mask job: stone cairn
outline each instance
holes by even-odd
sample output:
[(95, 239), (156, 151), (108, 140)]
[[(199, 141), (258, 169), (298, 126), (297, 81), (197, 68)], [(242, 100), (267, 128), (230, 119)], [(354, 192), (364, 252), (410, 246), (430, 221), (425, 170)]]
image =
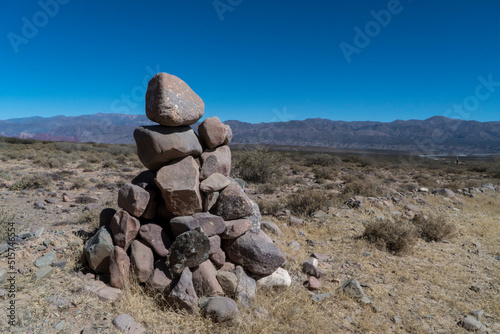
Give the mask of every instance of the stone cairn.
[(164, 294), (168, 304), (176, 308), (194, 312), (200, 309), (217, 321), (224, 321), (238, 313), (234, 299), (248, 307), (258, 288), (282, 288), (291, 285), (290, 275), (281, 267), (285, 261), (285, 255), (260, 228), (261, 217), (258, 205), (247, 196), (243, 189), (245, 182), (229, 177), (231, 166), (231, 152), (228, 144), (232, 138), (232, 130), (216, 117), (207, 118), (198, 126), (198, 137), (190, 126), (198, 121), (204, 114), (204, 102), (181, 79), (166, 73), (158, 73), (150, 80), (146, 95), (146, 116), (158, 125), (137, 127), (134, 132), (139, 159), (147, 169), (121, 188), (118, 194), (118, 205), (122, 210), (105, 209), (101, 212), (99, 230), (86, 242), (84, 253), (90, 268), (98, 274), (109, 275), (110, 286), (121, 289), (127, 284), (131, 270), (138, 281), (153, 291)]

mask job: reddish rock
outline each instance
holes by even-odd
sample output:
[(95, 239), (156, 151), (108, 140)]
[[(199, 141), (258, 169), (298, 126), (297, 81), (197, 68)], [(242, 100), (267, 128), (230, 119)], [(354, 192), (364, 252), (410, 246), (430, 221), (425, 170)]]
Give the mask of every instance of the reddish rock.
[(126, 285), (129, 279), (130, 264), (130, 260), (126, 252), (120, 246), (115, 246), (110, 254), (110, 282), (111, 286), (121, 289)]
[(157, 192), (153, 190), (147, 190), (148, 194), (149, 192), (150, 198), (148, 204), (141, 217), (150, 220), (155, 218), (157, 213), (158, 199), (158, 192)]
[(149, 192), (142, 188), (136, 185), (130, 183), (126, 183), (125, 185), (121, 187), (118, 193), (118, 206), (126, 211), (132, 215), (136, 217), (141, 217), (148, 205), (150, 198)]
[(199, 186), (199, 168), (193, 157), (189, 156), (163, 167), (157, 172), (156, 183), (161, 190), (163, 199), (168, 210), (170, 212), (176, 216), (187, 216), (202, 211), (202, 201)]
[(158, 73), (149, 81), (146, 96), (146, 115), (152, 121), (168, 127), (176, 127), (184, 125), (190, 125), (195, 123), (204, 115), (204, 104), (201, 98), (182, 80), (176, 76), (165, 73)]
[(210, 259), (216, 266), (218, 268), (222, 267), (226, 262), (226, 256), (225, 252), (221, 249), (219, 249), (219, 250), (209, 256)]
[(185, 268), (182, 272), (179, 279), (167, 298), (167, 304), (178, 309), (183, 309), (190, 313), (194, 313), (198, 306), (198, 297), (194, 288), (192, 278), (192, 274), (189, 268)]
[(226, 221), (225, 224), (225, 229), (223, 233), (219, 236), (223, 239), (235, 239), (242, 235), (248, 231), (252, 228), (252, 222), (246, 219), (238, 219), (236, 220)]
[(253, 203), (243, 190), (239, 186), (236, 182), (233, 182), (228, 186), (221, 192), (217, 201), (211, 211), (212, 213), (222, 217), (224, 220), (228, 221), (243, 218), (252, 214), (253, 212)]
[(200, 171), (200, 180), (204, 180), (205, 179), (214, 173), (215, 173), (219, 165), (219, 161), (216, 155), (208, 155), (202, 162), (201, 168)]
[(130, 215), (127, 211), (121, 210), (116, 213), (113, 217), (111, 221), (110, 226), (113, 236), (116, 245), (121, 246), (126, 252), (131, 243), (136, 237), (139, 231), (140, 227), (140, 223), (137, 219)]
[(217, 252), (221, 249), (221, 238), (217, 235), (213, 235), (215, 236), (209, 237), (210, 246), (209, 255), (215, 254)]
[(230, 271), (230, 272), (234, 271), (235, 267), (235, 264), (234, 264), (230, 262), (225, 262), (221, 268), (220, 267), (219, 271)]
[(168, 235), (167, 230), (160, 226), (154, 223), (151, 223), (140, 226), (139, 234), (144, 241), (153, 249), (155, 253), (161, 257), (166, 257), (169, 253), (168, 249), (171, 247), (172, 241)]
[(224, 294), (223, 290), (216, 278), (217, 270), (209, 259), (192, 270), (193, 285), (198, 296), (215, 296)]
[(132, 267), (136, 276), (141, 283), (147, 282), (153, 272), (154, 268), (154, 256), (152, 250), (147, 246), (138, 240), (134, 240), (131, 245), (131, 261)]
[(320, 280), (313, 276), (310, 276), (307, 285), (309, 290), (318, 290), (322, 287), (321, 286)]
[(199, 222), (199, 225), (207, 236), (209, 237), (223, 233), (226, 229), (226, 225), (222, 217), (205, 212), (200, 212), (202, 213), (197, 213), (192, 216)]
[(159, 126), (145, 126), (134, 129), (134, 138), (136, 142), (138, 157), (145, 167), (152, 171), (157, 171), (163, 166), (174, 160), (188, 156), (198, 157), (202, 153), (202, 149), (198, 139), (192, 129), (188, 126), (175, 128)]
[(116, 213), (117, 212), (115, 209), (111, 208), (105, 208), (100, 212), (99, 223), (99, 227), (105, 226), (109, 226), (111, 221), (111, 220)]
[(176, 236), (188, 231), (195, 230), (196, 228), (200, 228), (200, 224), (199, 222), (195, 217), (191, 216), (183, 216), (179, 217), (175, 217), (170, 220), (170, 226), (173, 234)]
[(64, 202), (73, 202), (75, 199), (74, 195), (70, 193), (65, 192), (65, 193), (62, 194), (63, 203)]
[(221, 271), (217, 272), (216, 277), (224, 292), (227, 296), (233, 296), (236, 290), (238, 284), (238, 280), (236, 276), (233, 272), (229, 271)]
[(233, 135), (230, 126), (222, 123), (219, 118), (215, 116), (206, 119), (199, 125), (198, 129), (198, 133), (205, 146), (210, 149), (222, 145), (227, 145), (231, 140)]
[(229, 243), (223, 245), (227, 255), (232, 261), (243, 266), (251, 272), (258, 275), (270, 275), (285, 262), (285, 256), (281, 250), (274, 244), (269, 242), (257, 233), (249, 231), (240, 237), (234, 240), (229, 240)]
[(167, 267), (163, 260), (158, 260), (154, 265), (154, 271), (148, 282), (148, 286), (153, 290), (159, 292), (164, 292), (170, 285), (172, 281)]
[[(215, 169), (213, 172), (217, 172), (225, 176), (229, 176), (231, 168), (231, 152), (229, 146), (225, 145), (219, 147), (215, 149), (210, 149), (202, 153), (200, 157), (202, 168), (203, 170), (203, 166), (210, 156), (215, 156), (217, 159)], [(202, 179), (204, 179), (210, 175), (201, 175)], [(212, 157), (210, 163), (214, 163), (215, 162)]]

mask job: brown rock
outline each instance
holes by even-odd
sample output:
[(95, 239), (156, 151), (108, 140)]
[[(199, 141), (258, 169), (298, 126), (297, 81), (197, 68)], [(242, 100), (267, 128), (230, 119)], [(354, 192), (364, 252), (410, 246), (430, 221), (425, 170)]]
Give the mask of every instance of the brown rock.
[(131, 183), (138, 186), (146, 190), (160, 191), (159, 190), (154, 180), (156, 177), (156, 171), (148, 170), (146, 170), (141, 172), (133, 179), (132, 179)]
[(285, 262), (285, 256), (279, 248), (274, 244), (269, 242), (257, 233), (249, 231), (240, 237), (234, 240), (229, 240), (229, 243), (223, 245), (225, 251), (228, 257), (234, 262), (242, 265), (252, 273), (260, 275), (270, 275)]
[(201, 98), (183, 81), (178, 77), (165, 73), (158, 73), (149, 81), (146, 96), (146, 115), (152, 121), (165, 126), (173, 127), (185, 125), (190, 125), (195, 123), (204, 115), (204, 104)]
[(217, 272), (216, 269), (210, 260), (207, 260), (192, 270), (193, 285), (198, 296), (215, 296), (224, 294), (223, 290), (218, 281), (216, 277)]
[(157, 191), (151, 190), (147, 190), (148, 194), (149, 192), (150, 198), (148, 204), (144, 212), (141, 217), (150, 220), (155, 218), (157, 213), (158, 199), (159, 196)]
[(199, 125), (198, 130), (199, 135), (204, 144), (210, 149), (222, 145), (227, 145), (231, 140), (233, 135), (231, 129), (228, 125), (222, 123), (219, 118), (215, 116), (206, 119)]
[(193, 215), (193, 216), (199, 223), (199, 225), (207, 236), (209, 237), (223, 233), (226, 229), (226, 225), (222, 217), (205, 212), (201, 212)]
[(310, 276), (308, 282), (308, 289), (311, 290), (319, 290), (321, 288), (321, 284), (319, 280), (315, 277), (314, 276)]
[(232, 320), (238, 315), (239, 311), (238, 307), (235, 301), (229, 298), (225, 297), (220, 297), (216, 298), (210, 299), (202, 311), (203, 316), (209, 318), (214, 322), (218, 323)]
[(152, 250), (147, 246), (138, 240), (134, 240), (131, 245), (131, 263), (135, 274), (138, 279), (141, 283), (148, 281), (153, 272), (154, 268), (154, 256)]
[(118, 193), (118, 206), (126, 211), (132, 215), (136, 217), (141, 217), (148, 205), (150, 198), (149, 192), (142, 188), (136, 185), (130, 183), (126, 183), (125, 185), (121, 187)]
[(161, 257), (166, 257), (169, 253), (168, 249), (171, 247), (172, 241), (168, 235), (167, 230), (158, 225), (154, 223), (150, 223), (141, 226), (139, 232), (141, 237), (155, 252), (155, 253)]
[(185, 268), (182, 272), (179, 279), (167, 298), (167, 304), (178, 309), (184, 309), (190, 313), (194, 313), (198, 306), (198, 297), (194, 288), (192, 278), (192, 274), (189, 268)]
[(195, 230), (196, 228), (200, 228), (200, 224), (199, 222), (195, 217), (191, 216), (182, 216), (178, 217), (175, 217), (170, 220), (170, 226), (173, 234), (176, 236), (188, 231)]
[(170, 274), (166, 265), (164, 261), (160, 260), (154, 264), (154, 271), (148, 282), (148, 286), (153, 290), (159, 292), (164, 292), (170, 285), (172, 281), (170, 277)]
[(217, 272), (216, 277), (225, 294), (228, 296), (233, 296), (236, 290), (238, 284), (238, 280), (236, 276), (233, 272), (229, 271), (221, 271)]
[(140, 223), (137, 219), (133, 217), (126, 211), (120, 209), (113, 217), (111, 221), (110, 226), (113, 236), (116, 245), (121, 246), (126, 252), (131, 243), (136, 237), (139, 231), (140, 227)]
[(219, 250), (209, 256), (210, 259), (216, 266), (218, 268), (222, 267), (226, 262), (226, 256), (225, 252), (221, 249), (219, 249)]
[(210, 246), (209, 255), (215, 254), (217, 252), (221, 249), (221, 239), (218, 235), (214, 235), (214, 236), (209, 237)]
[(130, 264), (130, 260), (126, 252), (120, 246), (115, 246), (110, 254), (110, 282), (111, 286), (121, 289), (126, 285), (129, 279)]
[(200, 171), (200, 180), (203, 180), (214, 173), (215, 173), (219, 165), (219, 161), (216, 155), (208, 155), (202, 162), (201, 168)]
[(236, 220), (227, 221), (226, 220), (225, 225), (226, 226), (225, 231), (219, 236), (223, 239), (235, 239), (242, 235), (248, 231), (252, 228), (252, 222), (246, 219), (238, 219)]
[(231, 182), (227, 177), (219, 173), (213, 173), (205, 179), (200, 183), (200, 190), (204, 192), (209, 193), (217, 192), (223, 189), (228, 186)]
[(163, 167), (157, 172), (156, 183), (161, 190), (163, 199), (168, 210), (170, 212), (176, 216), (187, 216), (202, 211), (202, 201), (199, 188), (199, 168), (193, 157), (189, 156)]
[(220, 194), (218, 199), (211, 212), (221, 217), (227, 221), (243, 218), (252, 214), (253, 212), (253, 204), (249, 197), (244, 192), (239, 186), (236, 182), (233, 182), (223, 190)]
[[(215, 170), (212, 172), (217, 172), (225, 176), (229, 176), (231, 168), (231, 152), (229, 146), (224, 145), (214, 149), (210, 149), (202, 153), (200, 157), (201, 161), (202, 169), (203, 171), (203, 166), (210, 156), (214, 156), (217, 158)], [(201, 179), (204, 179), (210, 175), (211, 173), (207, 175), (201, 175)], [(212, 157), (210, 163), (214, 163), (215, 162)], [(207, 168), (207, 171), (212, 169), (214, 168)]]
[(134, 138), (136, 142), (138, 157), (145, 167), (153, 171), (157, 171), (163, 166), (174, 160), (188, 156), (192, 156), (196, 157), (200, 156), (202, 149), (198, 139), (192, 129), (188, 126), (175, 128), (159, 126), (145, 126), (134, 129)]
[(225, 262), (221, 268), (220, 267), (219, 271), (230, 271), (230, 272), (234, 271), (235, 267), (235, 265), (233, 263), (229, 262)]

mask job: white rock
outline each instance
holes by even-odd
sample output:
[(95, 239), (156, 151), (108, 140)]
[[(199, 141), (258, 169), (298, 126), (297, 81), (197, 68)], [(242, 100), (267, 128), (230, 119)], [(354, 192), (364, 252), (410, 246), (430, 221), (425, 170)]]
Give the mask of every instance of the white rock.
[(282, 268), (278, 268), (277, 270), (270, 275), (262, 278), (256, 281), (258, 288), (263, 289), (272, 289), (276, 290), (285, 289), (291, 285), (291, 278), (289, 274), (286, 270)]

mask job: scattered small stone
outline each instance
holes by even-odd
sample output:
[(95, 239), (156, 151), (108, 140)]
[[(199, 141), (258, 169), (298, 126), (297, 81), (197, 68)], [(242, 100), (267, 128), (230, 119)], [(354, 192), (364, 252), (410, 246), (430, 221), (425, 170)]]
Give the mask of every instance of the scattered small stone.
[(362, 253), (363, 254), (361, 255), (366, 257), (371, 256), (371, 253), (367, 251), (365, 251)]
[(348, 316), (347, 315), (344, 319), (348, 322), (350, 323), (354, 323), (355, 321), (352, 317)]
[(300, 250), (301, 248), (301, 247), (299, 243), (295, 241), (291, 241), (288, 245), (291, 249), (296, 250)]
[(112, 321), (114, 326), (119, 330), (127, 334), (140, 334), (145, 333), (145, 329), (138, 323), (137, 323), (133, 317), (127, 314), (121, 314), (116, 317)]
[(22, 239), (30, 239), (34, 237), (34, 234), (31, 232), (25, 232), (18, 235), (18, 237)]
[(333, 293), (331, 292), (328, 293), (318, 294), (312, 296), (312, 300), (315, 302), (318, 302), (323, 300), (333, 295)]
[(341, 287), (340, 288), (344, 293), (354, 298), (361, 298), (365, 296), (364, 292), (358, 281), (355, 279), (349, 279), (345, 281), (344, 281)]
[(390, 295), (388, 296), (395, 297), (396, 297), (396, 294), (392, 292), (387, 293)]
[(291, 216), (289, 219), (289, 225), (294, 227), (298, 227), (304, 224), (304, 220), (296, 217)]
[(395, 324), (402, 324), (402, 319), (397, 317), (393, 317), (395, 316), (391, 317), (391, 321)]
[(38, 200), (35, 200), (34, 205), (33, 205), (35, 209), (44, 210), (45, 208), (45, 207), (44, 203)]
[(46, 239), (43, 241), (43, 245), (46, 247), (49, 247), (51, 243), (51, 240), (50, 239)]
[(54, 273), (54, 269), (50, 266), (46, 266), (39, 269), (34, 273), (34, 278), (33, 276), (34, 281), (39, 281), (48, 278)]
[(50, 266), (55, 260), (56, 262), (57, 257), (56, 253), (53, 251), (47, 253), (46, 254), (34, 261), (34, 265), (39, 268), (47, 266)]
[(472, 285), (472, 286), (469, 287), (469, 289), (477, 293), (479, 293), (481, 290), (481, 288), (477, 286)]
[(70, 300), (67, 299), (67, 298), (60, 296), (52, 296), (44, 299), (44, 301), (58, 308), (66, 308), (70, 306), (71, 304)]
[(34, 237), (37, 238), (41, 237), (45, 229), (44, 227), (40, 227), (42, 228), (35, 229), (33, 233)]
[(321, 284), (319, 280), (315, 277), (314, 276), (310, 276), (308, 281), (308, 285), (307, 286), (309, 290), (318, 290), (321, 288)]
[[(1, 244), (0, 245), (0, 255), (4, 253), (9, 249), (9, 245), (7, 243), (3, 243)], [(500, 260), (500, 257), (499, 258)]]
[(299, 231), (297, 235), (301, 237), (308, 237), (306, 235), (303, 231)]
[(39, 245), (38, 247), (37, 245), (37, 251), (43, 251), (47, 249), (47, 247), (43, 245)]
[(66, 324), (64, 320), (61, 321), (54, 326), (54, 329), (58, 331), (62, 331), (62, 330), (66, 329)]
[(8, 273), (7, 269), (2, 268), (1, 270), (0, 268), (0, 283), (3, 283), (5, 280), (7, 276), (7, 271)]
[(274, 223), (269, 221), (262, 221), (261, 223), (261, 227), (262, 229), (274, 234), (278, 236), (282, 236), (283, 234), (283, 233), (279, 227)]
[(256, 282), (259, 289), (282, 290), (288, 288), (291, 284), (291, 279), (289, 274), (286, 270), (282, 268), (278, 268), (277, 270), (270, 275), (257, 280)]
[(382, 308), (378, 306), (374, 305), (372, 305), (372, 311), (375, 313), (380, 313), (382, 312)]
[(474, 310), (470, 312), (471, 315), (475, 317), (475, 318), (479, 320), (484, 314), (485, 313), (481, 310)]
[(5, 290), (0, 288), (0, 299), (5, 299), (8, 294), (8, 291)]

